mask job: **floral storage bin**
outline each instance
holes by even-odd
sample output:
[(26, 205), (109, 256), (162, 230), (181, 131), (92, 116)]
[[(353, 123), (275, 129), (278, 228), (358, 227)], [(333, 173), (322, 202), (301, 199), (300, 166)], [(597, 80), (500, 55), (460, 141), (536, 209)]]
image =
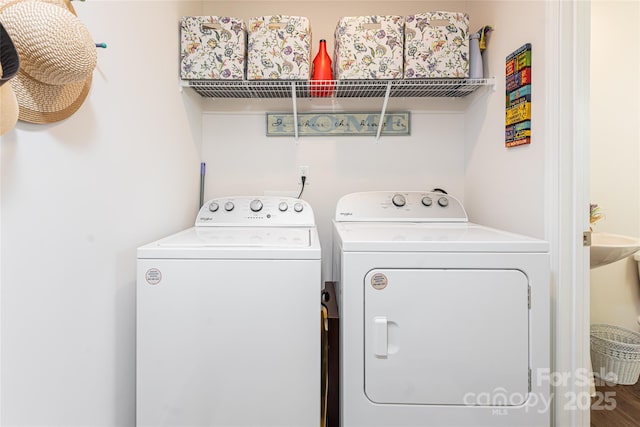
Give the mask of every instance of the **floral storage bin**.
[(181, 19), (181, 42), (180, 71), (182, 79), (208, 79), (243, 80), (245, 76), (246, 36), (247, 38), (245, 23), (240, 19), (229, 17), (205, 16), (188, 16)]
[(407, 16), (405, 28), (405, 61), (404, 78), (467, 78), (469, 74), (469, 18), (466, 13), (450, 12), (429, 12), (425, 13)]
[(279, 15), (251, 18), (248, 22), (248, 45), (247, 80), (271, 79), (276, 80), (309, 80), (310, 74), (311, 32), (309, 19), (305, 17)]
[(400, 16), (361, 16), (357, 17), (344, 17), (340, 19), (335, 30), (334, 61), (336, 79), (399, 79), (403, 77), (403, 57), (404, 39), (403, 35), (404, 23), (404, 18)]

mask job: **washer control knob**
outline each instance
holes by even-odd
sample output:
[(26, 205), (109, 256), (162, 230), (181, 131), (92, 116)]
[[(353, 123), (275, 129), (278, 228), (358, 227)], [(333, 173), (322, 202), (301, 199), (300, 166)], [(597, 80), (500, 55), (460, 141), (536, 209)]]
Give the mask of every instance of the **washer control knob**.
[(235, 207), (233, 202), (229, 201), (225, 203), (224, 207), (226, 211), (232, 211), (234, 208)]
[(422, 204), (427, 207), (431, 206), (432, 204), (432, 199), (430, 197), (426, 196), (422, 198)]
[(260, 200), (256, 199), (255, 199), (250, 202), (250, 207), (251, 211), (255, 212), (259, 212), (263, 208), (263, 204)]
[(405, 206), (406, 202), (406, 200), (404, 196), (400, 194), (396, 194), (392, 197), (392, 201), (394, 205), (398, 207), (402, 207)]
[(218, 211), (219, 207), (218, 203), (216, 202), (211, 202), (208, 207), (208, 208), (210, 212), (214, 212)]
[(286, 202), (280, 202), (278, 207), (281, 212), (285, 212), (287, 211), (289, 206), (288, 205)]
[(445, 197), (440, 197), (438, 200), (438, 204), (442, 207), (447, 207), (449, 204), (449, 200)]
[(294, 211), (296, 212), (300, 212), (302, 211), (304, 207), (302, 203), (298, 202), (297, 201), (294, 205)]

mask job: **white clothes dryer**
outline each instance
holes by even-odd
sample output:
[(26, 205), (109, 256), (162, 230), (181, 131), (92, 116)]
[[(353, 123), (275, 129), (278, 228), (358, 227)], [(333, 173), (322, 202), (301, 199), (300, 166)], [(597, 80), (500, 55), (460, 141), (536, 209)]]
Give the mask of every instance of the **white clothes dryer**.
[(527, 426), (550, 426), (550, 290), (549, 246), (547, 242), (470, 223), (463, 206), (456, 198), (439, 192), (381, 192), (350, 193), (338, 201), (334, 224), (333, 265), (340, 313), (341, 403), (341, 427), (406, 427), (411, 426), (464, 427), (508, 427)]
[(275, 197), (230, 197), (211, 200), (199, 211), (194, 227), (141, 247), (137, 250), (137, 318), (136, 405), (138, 426), (239, 426), (318, 427), (320, 416), (321, 339), (320, 332), (321, 250), (312, 210), (308, 203), (298, 199)]

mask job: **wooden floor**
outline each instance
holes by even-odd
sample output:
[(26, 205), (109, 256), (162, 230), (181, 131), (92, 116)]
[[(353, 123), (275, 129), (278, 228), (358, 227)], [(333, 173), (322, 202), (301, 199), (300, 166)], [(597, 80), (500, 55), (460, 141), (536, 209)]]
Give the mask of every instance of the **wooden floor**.
[(592, 398), (591, 409), (591, 427), (636, 427), (640, 426), (640, 381), (634, 385), (628, 385), (596, 384), (596, 396)]

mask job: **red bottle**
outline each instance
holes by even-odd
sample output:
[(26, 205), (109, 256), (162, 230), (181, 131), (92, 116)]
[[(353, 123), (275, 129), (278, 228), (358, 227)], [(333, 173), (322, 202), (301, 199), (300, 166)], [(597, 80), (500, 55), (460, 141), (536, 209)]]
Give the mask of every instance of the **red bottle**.
[(313, 69), (311, 87), (311, 96), (316, 97), (327, 97), (332, 95), (334, 90), (332, 67), (332, 61), (326, 50), (326, 40), (322, 39), (320, 41), (319, 50), (313, 62)]

